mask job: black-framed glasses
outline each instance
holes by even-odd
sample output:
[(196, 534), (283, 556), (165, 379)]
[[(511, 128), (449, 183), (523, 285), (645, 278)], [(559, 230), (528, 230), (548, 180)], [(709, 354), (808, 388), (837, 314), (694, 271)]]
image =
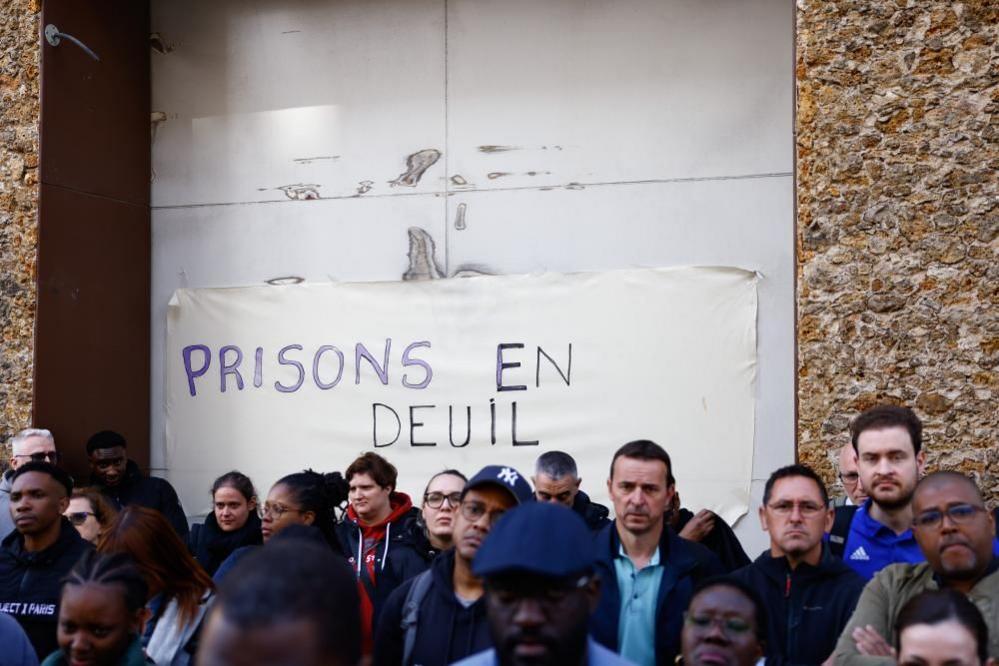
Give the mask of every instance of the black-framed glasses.
[(494, 525), (506, 511), (506, 509), (499, 509), (491, 511), (487, 511), (486, 505), (482, 502), (465, 500), (459, 504), (462, 516), (466, 519), (472, 522), (476, 522), (488, 513), (489, 517), (489, 524)]
[(776, 514), (783, 516), (791, 515), (796, 506), (803, 517), (810, 518), (815, 516), (826, 508), (825, 506), (808, 501), (800, 502), (781, 501), (768, 505), (768, 508)]
[(858, 472), (848, 472), (846, 473), (841, 473), (839, 476), (842, 482), (846, 484), (855, 484), (859, 482), (860, 477)]
[(461, 499), (461, 492), (445, 493), (435, 491), (425, 494), (423, 503), (433, 509), (440, 509), (446, 500), (448, 504), (453, 510), (459, 506)]
[(264, 518), (270, 517), (276, 520), (280, 520), (283, 515), (290, 512), (304, 513), (302, 510), (284, 506), (279, 504), (273, 504), (265, 502), (261, 510), (261, 517)]
[(47, 451), (45, 452), (38, 452), (30, 454), (16, 454), (12, 457), (19, 458), (28, 458), (32, 462), (48, 462), (55, 465), (60, 460), (60, 456), (57, 451)]
[(744, 635), (753, 630), (753, 626), (749, 622), (742, 618), (733, 616), (727, 617), (697, 614), (686, 612), (684, 615), (684, 620), (688, 625), (701, 632), (708, 631), (713, 626), (718, 626), (721, 631), (729, 638), (735, 638)]
[(932, 528), (940, 526), (942, 523), (944, 515), (948, 516), (954, 524), (965, 524), (970, 522), (978, 513), (987, 511), (984, 507), (974, 505), (966, 503), (960, 503), (956, 504), (952, 504), (942, 511), (935, 509), (927, 510), (913, 517), (913, 527), (918, 528)]
[(78, 527), (84, 524), (89, 516), (95, 516), (95, 513), (87, 511), (80, 511), (78, 512), (73, 512), (66, 514), (66, 516), (73, 526)]

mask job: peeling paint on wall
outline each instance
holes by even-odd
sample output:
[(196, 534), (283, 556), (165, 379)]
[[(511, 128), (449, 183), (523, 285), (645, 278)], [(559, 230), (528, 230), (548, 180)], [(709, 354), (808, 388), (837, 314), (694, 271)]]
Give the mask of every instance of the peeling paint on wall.
[(317, 200), (321, 198), (318, 192), (319, 184), (310, 184), (298, 183), (278, 187), (277, 189), (283, 191), (287, 198), (293, 200)]
[(515, 146), (491, 145), (481, 145), (476, 149), (480, 152), (489, 154), (490, 153), (496, 153), (516, 150), (520, 150), (520, 148)]
[(369, 180), (359, 181), (356, 191), (356, 195), (359, 196), (367, 193), (373, 188), (374, 182)]
[(403, 281), (413, 281), (437, 279), (446, 277), (444, 272), (437, 263), (435, 256), (435, 242), (427, 231), (418, 227), (410, 227), (408, 231), (409, 247), (408, 255), (409, 261), (409, 267), (402, 277)]
[(397, 186), (414, 187), (418, 184), (424, 173), (439, 160), (442, 154), (438, 149), (423, 149), (406, 157), (407, 170), (401, 174), (394, 180), (389, 183), (393, 187)]
[(334, 161), (340, 159), (340, 155), (332, 155), (330, 156), (321, 156), (302, 158), (294, 158), (292, 161), (298, 164), (310, 164), (316, 161)]

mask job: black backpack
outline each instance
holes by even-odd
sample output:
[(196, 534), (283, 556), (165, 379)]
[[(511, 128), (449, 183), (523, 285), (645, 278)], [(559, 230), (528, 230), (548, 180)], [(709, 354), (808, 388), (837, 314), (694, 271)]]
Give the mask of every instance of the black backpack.
[(829, 548), (831, 553), (842, 560), (844, 553), (847, 538), (854, 515), (859, 507), (855, 505), (847, 505), (835, 507), (834, 520), (833, 526), (829, 533)]

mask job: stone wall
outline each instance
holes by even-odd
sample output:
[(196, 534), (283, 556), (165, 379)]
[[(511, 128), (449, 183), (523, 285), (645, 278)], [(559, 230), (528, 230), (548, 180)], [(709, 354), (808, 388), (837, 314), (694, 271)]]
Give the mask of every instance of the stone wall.
[(930, 466), (955, 468), (976, 474), (993, 501), (999, 500), (999, 425), (997, 364), (999, 360), (999, 285), (997, 188), (999, 120), (995, 115), (999, 104), (999, 5), (992, 0), (799, 0), (797, 12), (797, 123), (799, 455), (802, 461), (819, 467), (831, 482), (833, 449), (848, 440), (847, 425), (853, 414), (881, 400), (912, 405), (924, 420)]
[[(6, 0), (0, 15), (0, 441), (6, 443), (14, 432), (30, 424), (32, 401), (34, 327), (35, 323), (38, 178), (39, 62), (39, 22), (40, 0)], [(0, 446), (0, 466), (4, 461), (7, 446)]]

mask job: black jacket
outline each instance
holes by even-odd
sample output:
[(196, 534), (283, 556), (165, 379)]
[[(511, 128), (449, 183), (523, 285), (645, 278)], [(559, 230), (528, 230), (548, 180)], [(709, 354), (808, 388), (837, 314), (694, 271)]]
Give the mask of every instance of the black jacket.
[[(401, 517), (392, 521), (388, 533), (388, 545), (382, 539), (374, 550), (375, 559), (373, 565), (376, 572), (376, 580), (372, 582), (365, 564), (357, 561), (357, 555), (360, 549), (362, 528), (349, 514), (337, 526), (336, 532), (341, 551), (346, 554), (349, 563), (355, 571), (363, 591), (371, 605), (370, 626), (375, 629), (381, 610), (390, 593), (407, 580), (429, 568), (432, 554), (425, 550), (419, 537), (419, 530), (414, 524), (419, 513), (417, 509), (411, 508)], [(368, 621), (362, 607), (362, 626)]]
[(219, 567), (233, 551), (244, 546), (262, 545), (261, 521), (255, 511), (251, 511), (244, 526), (232, 532), (225, 532), (218, 525), (214, 512), (208, 514), (203, 524), (193, 524), (188, 542), (189, 549), (194, 557), (210, 575), (214, 575)]
[(402, 665), (405, 633), (401, 627), (406, 596), (416, 580), (411, 579), (397, 588), (387, 599), (381, 614), (375, 636), (374, 666), (409, 666), (417, 664), (428, 666), (449, 664), (491, 647), (492, 643), (487, 622), (484, 596), (467, 608), (457, 601), (453, 585), (454, 549), (449, 549), (436, 558), (431, 567), (432, 583), (420, 605), (416, 630), (416, 639), (410, 664)]
[[(733, 530), (724, 519), (716, 514), (713, 529), (699, 542), (716, 554), (726, 572), (731, 572), (750, 564), (751, 560), (745, 552)], [(682, 508), (679, 511), (679, 521), (675, 529), (679, 532), (696, 515), (688, 509)]]
[(24, 550), (24, 537), (17, 530), (11, 533), (0, 543), (0, 611), (12, 615), (23, 627), (38, 655), (40, 661), (58, 648), (56, 637), (58, 610), (62, 580), (81, 557), (92, 545), (81, 538), (76, 529), (63, 517), (59, 537), (53, 545), (42, 551), (32, 553)]
[(769, 620), (767, 646), (767, 664), (820, 664), (832, 654), (837, 641), (853, 612), (865, 584), (864, 579), (840, 560), (832, 556), (824, 545), (822, 559), (817, 566), (802, 564), (792, 571), (785, 557), (775, 558), (766, 550), (754, 563), (731, 574), (757, 591), (768, 609)]
[(583, 518), (589, 528), (594, 534), (598, 533), (611, 522), (609, 518), (609, 509), (605, 506), (592, 502), (587, 494), (582, 491), (578, 491), (574, 499), (572, 509)]
[[(655, 639), (656, 663), (663, 666), (672, 665), (680, 650), (680, 636), (685, 612), (697, 583), (703, 579), (723, 573), (722, 565), (714, 554), (702, 545), (679, 537), (668, 525), (664, 525), (660, 546), (660, 561), (664, 567), (656, 604)], [(591, 617), (590, 628), (592, 637), (610, 650), (617, 652), (621, 602), (614, 561), (621, 546), (614, 520), (596, 536), (596, 570), (602, 580), (601, 595), (597, 609)]]
[(93, 478), (91, 484), (99, 487), (102, 493), (120, 510), (129, 505), (133, 504), (160, 511), (173, 526), (182, 540), (186, 541), (189, 533), (188, 522), (175, 490), (166, 480), (156, 477), (148, 477), (143, 475), (135, 462), (128, 460), (125, 474), (120, 483), (113, 487), (105, 487)]

